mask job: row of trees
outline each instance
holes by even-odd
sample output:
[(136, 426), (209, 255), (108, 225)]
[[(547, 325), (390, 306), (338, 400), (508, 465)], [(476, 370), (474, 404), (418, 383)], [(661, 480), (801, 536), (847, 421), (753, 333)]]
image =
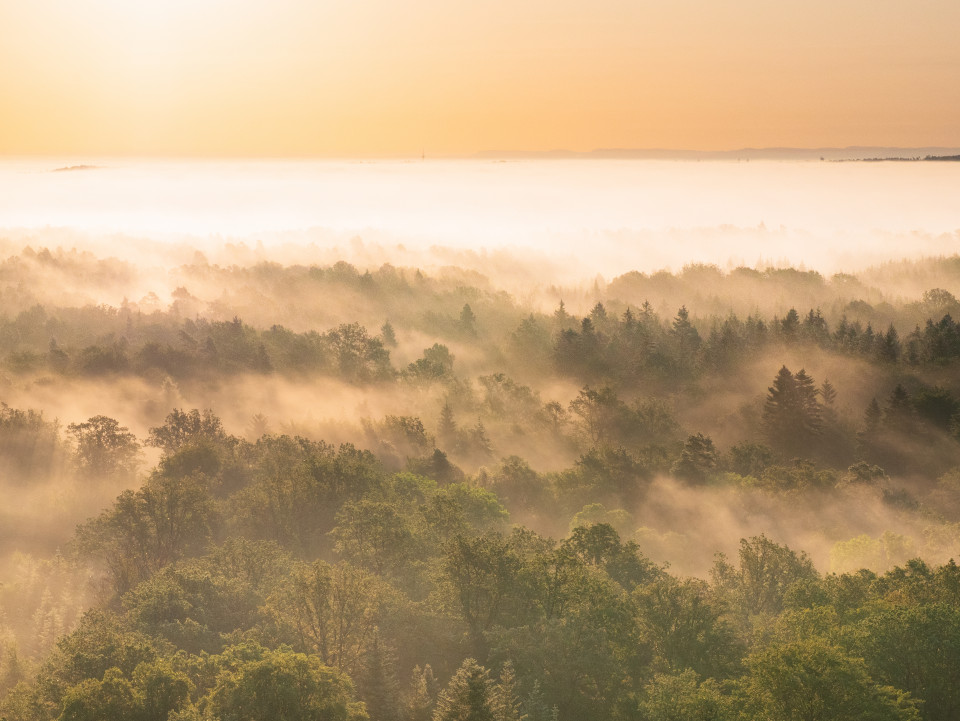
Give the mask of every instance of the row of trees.
[[(960, 357), (960, 325), (947, 315), (918, 327), (903, 342), (893, 324), (883, 333), (842, 318), (832, 332), (818, 310), (801, 318), (793, 308), (781, 319), (764, 320), (752, 315), (742, 321), (734, 315), (700, 321), (699, 331), (683, 306), (669, 325), (664, 325), (647, 303), (636, 313), (628, 307), (619, 318), (611, 317), (600, 302), (580, 321), (566, 313), (562, 304), (552, 318), (532, 315), (518, 325), (505, 349), (519, 362), (536, 364), (539, 371), (556, 372), (590, 382), (605, 379), (628, 385), (644, 379), (687, 380), (702, 372), (730, 372), (750, 354), (780, 344), (809, 344), (838, 353), (853, 354), (879, 363), (944, 364)], [(298, 333), (278, 325), (259, 331), (235, 317), (232, 321), (182, 320), (167, 325), (153, 324), (147, 333), (133, 331), (132, 325), (125, 333), (98, 337), (94, 344), (67, 348), (50, 335), (45, 350), (18, 340), (19, 334), (10, 334), (5, 366), (16, 373), (41, 372), (89, 376), (116, 374), (161, 375), (182, 380), (226, 374), (279, 372), (291, 375), (334, 375), (358, 384), (402, 378), (430, 382), (453, 378), (453, 358), (446, 346), (438, 343), (424, 351), (423, 357), (398, 372), (391, 364), (389, 349), (397, 344), (395, 327), (387, 321), (375, 336), (358, 323), (342, 324), (324, 333), (313, 331)], [(437, 331), (459, 342), (482, 343), (476, 316), (467, 303), (450, 328)], [(138, 343), (128, 338), (135, 335), (142, 338)]]

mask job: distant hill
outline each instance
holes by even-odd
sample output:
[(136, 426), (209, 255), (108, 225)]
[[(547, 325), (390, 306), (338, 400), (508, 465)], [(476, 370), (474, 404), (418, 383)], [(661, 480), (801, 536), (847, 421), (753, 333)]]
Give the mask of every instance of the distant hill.
[(665, 149), (604, 148), (583, 152), (561, 150), (539, 151), (486, 151), (478, 153), (477, 157), (495, 159), (649, 159), (676, 160), (871, 160), (890, 159), (913, 160), (952, 160), (960, 156), (960, 148), (936, 147), (919, 147), (913, 148), (870, 146), (852, 146), (843, 148), (795, 148), (785, 147), (763, 148), (745, 148), (732, 150), (712, 151)]

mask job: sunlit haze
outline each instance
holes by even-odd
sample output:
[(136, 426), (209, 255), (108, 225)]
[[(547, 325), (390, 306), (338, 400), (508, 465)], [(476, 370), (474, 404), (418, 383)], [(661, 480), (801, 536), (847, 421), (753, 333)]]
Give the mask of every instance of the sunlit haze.
[(412, 156), (466, 154), (484, 151), (656, 147), (716, 149), (750, 146), (960, 145), (960, 43), (956, 42), (960, 5), (952, 0), (861, 0), (772, 3), (759, 0), (655, 2), (618, 0), (448, 3), (437, 0), (386, 1), (222, 0), (127, 2), (120, 0), (2, 0), (0, 16), (0, 154), (43, 154)]
[[(293, 242), (348, 246), (354, 239), (391, 248), (509, 249), (552, 255), (567, 277), (679, 268), (690, 262), (709, 262), (724, 267), (793, 263), (828, 272), (861, 268), (892, 258), (947, 254), (957, 249), (960, 224), (960, 174), (955, 163), (695, 162), (614, 160), (362, 162), (314, 161), (151, 161), (124, 159), (86, 160), (91, 169), (53, 173), (60, 158), (0, 163), (0, 215), (2, 226), (26, 242), (49, 244), (51, 239), (36, 232), (46, 228), (69, 228), (92, 236), (121, 233), (160, 239), (180, 238), (209, 250), (230, 241), (270, 245)], [(130, 247), (107, 240), (105, 251), (123, 257)]]

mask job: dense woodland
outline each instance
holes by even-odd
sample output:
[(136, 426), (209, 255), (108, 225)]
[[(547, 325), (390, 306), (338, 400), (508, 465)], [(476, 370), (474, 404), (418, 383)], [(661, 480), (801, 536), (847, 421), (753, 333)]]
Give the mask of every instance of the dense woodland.
[(511, 294), (477, 270), (265, 263), (212, 264), (205, 259), (151, 270), (86, 253), (26, 248), (0, 263), (0, 521), (0, 717), (16, 720), (367, 719), (374, 721), (534, 721), (718, 719), (956, 719), (960, 712), (960, 491), (960, 281), (960, 256), (901, 263), (828, 277), (805, 269), (690, 266), (677, 273), (635, 273), (567, 288), (531, 282), (527, 295)]

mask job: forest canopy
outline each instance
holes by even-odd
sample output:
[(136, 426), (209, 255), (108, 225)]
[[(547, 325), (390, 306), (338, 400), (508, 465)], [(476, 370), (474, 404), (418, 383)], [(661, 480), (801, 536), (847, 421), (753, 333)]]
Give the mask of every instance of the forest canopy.
[[(960, 430), (960, 257), (908, 262), (826, 277), (807, 269), (688, 266), (679, 272), (637, 273), (573, 287), (532, 285), (527, 297), (509, 293), (492, 277), (468, 270), (256, 262), (219, 265), (200, 257), (159, 274), (91, 253), (27, 248), (0, 263), (0, 485), (6, 497), (0, 529), (0, 715), (10, 720), (87, 719), (341, 719), (345, 721), (773, 719), (954, 719), (960, 707)], [(116, 304), (103, 300), (103, 288), (128, 296)]]

